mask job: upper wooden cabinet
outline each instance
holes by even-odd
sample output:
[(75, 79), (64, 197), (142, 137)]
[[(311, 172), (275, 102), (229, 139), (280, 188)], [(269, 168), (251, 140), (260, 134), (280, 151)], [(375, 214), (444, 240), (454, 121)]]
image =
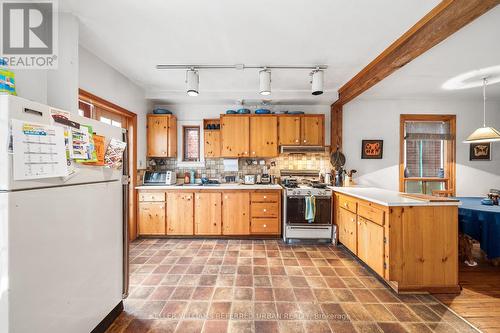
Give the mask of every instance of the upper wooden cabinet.
[(276, 116), (252, 116), (250, 119), (250, 157), (274, 157), (278, 155), (278, 120)]
[(178, 192), (167, 192), (167, 213), (166, 222), (167, 228), (166, 235), (194, 235), (193, 224), (194, 194), (182, 191)]
[(324, 145), (324, 115), (311, 115), (300, 115), (299, 116), (285, 115), (279, 116), (279, 145), (310, 145), (312, 146), (317, 145), (321, 146)]
[(248, 157), (250, 149), (250, 116), (232, 115), (221, 115), (221, 157)]
[(220, 137), (221, 135), (220, 130), (205, 130), (204, 133), (204, 153), (205, 157), (212, 158), (216, 158), (221, 156), (221, 144)]
[(223, 194), (223, 207), (222, 211), (223, 227), (223, 235), (246, 235), (250, 233), (250, 193), (246, 192), (232, 192)]
[(301, 141), (301, 118), (297, 116), (281, 116), (279, 119), (279, 145), (299, 145)]
[(318, 115), (310, 116), (309, 115), (301, 117), (301, 145), (324, 145), (324, 115)]
[(148, 157), (177, 157), (177, 121), (175, 116), (171, 115), (161, 115), (149, 114), (147, 117), (147, 153)]

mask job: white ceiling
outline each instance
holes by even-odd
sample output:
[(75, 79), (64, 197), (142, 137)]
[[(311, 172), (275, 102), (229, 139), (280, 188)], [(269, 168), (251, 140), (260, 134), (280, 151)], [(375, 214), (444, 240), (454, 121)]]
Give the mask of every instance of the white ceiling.
[[(497, 6), (425, 53), (391, 75), (361, 95), (360, 98), (404, 99), (413, 98), (419, 99), (430, 98), (465, 99), (482, 99), (482, 88), (475, 88), (463, 90), (446, 90), (442, 88), (443, 83), (449, 79), (463, 73), (492, 66), (500, 65), (500, 6)], [(495, 84), (487, 87), (487, 96), (489, 100), (500, 100), (500, 84)]]
[(246, 1), (224, 0), (150, 0), (146, 1), (128, 0), (60, 0), (61, 10), (73, 12), (80, 19), (80, 43), (86, 48), (144, 88), (148, 98), (168, 103), (230, 103), (237, 99), (260, 100), (257, 70), (200, 71), (200, 96), (193, 98), (185, 95), (184, 71), (158, 71), (154, 66), (160, 63), (183, 64), (187, 63), (206, 64), (308, 65), (325, 64), (329, 66), (325, 76), (325, 93), (320, 96), (311, 96), (308, 71), (275, 70), (272, 74), (272, 101), (283, 104), (331, 104), (337, 97), (337, 89), (360, 70), (436, 5), (439, 0), (376, 0), (258, 0)]

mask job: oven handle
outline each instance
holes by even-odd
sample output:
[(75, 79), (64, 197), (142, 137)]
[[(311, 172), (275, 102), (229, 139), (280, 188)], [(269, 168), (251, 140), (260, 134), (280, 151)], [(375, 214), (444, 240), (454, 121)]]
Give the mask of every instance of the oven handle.
[[(293, 199), (299, 199), (307, 197), (308, 196), (298, 195), (292, 195), (290, 196), (285, 197), (288, 199), (290, 198)], [(319, 200), (326, 199), (330, 199), (333, 197), (329, 196), (313, 196), (317, 199), (321, 199)]]
[(320, 227), (316, 226), (310, 227), (301, 227), (291, 226), (288, 228), (295, 230), (312, 230), (310, 229), (319, 230), (328, 230), (332, 227)]

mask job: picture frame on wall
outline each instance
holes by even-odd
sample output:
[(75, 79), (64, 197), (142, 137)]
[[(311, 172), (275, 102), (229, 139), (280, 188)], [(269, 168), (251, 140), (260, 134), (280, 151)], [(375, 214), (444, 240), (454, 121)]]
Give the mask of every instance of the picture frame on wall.
[(491, 143), (487, 142), (488, 143), (471, 143), (470, 146), (470, 161), (479, 161), (481, 160), (486, 161), (490, 161), (491, 159)]
[(383, 157), (383, 140), (382, 140), (376, 139), (378, 140), (362, 140), (361, 158), (364, 159), (382, 159)]

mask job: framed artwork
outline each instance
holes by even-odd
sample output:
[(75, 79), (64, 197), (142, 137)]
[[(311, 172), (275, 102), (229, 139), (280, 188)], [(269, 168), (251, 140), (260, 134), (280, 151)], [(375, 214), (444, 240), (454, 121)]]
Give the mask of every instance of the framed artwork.
[(491, 143), (487, 142), (489, 143), (471, 143), (470, 146), (470, 161), (479, 160), (491, 160)]
[(364, 159), (382, 159), (383, 155), (383, 140), (362, 140), (362, 151), (361, 158)]

